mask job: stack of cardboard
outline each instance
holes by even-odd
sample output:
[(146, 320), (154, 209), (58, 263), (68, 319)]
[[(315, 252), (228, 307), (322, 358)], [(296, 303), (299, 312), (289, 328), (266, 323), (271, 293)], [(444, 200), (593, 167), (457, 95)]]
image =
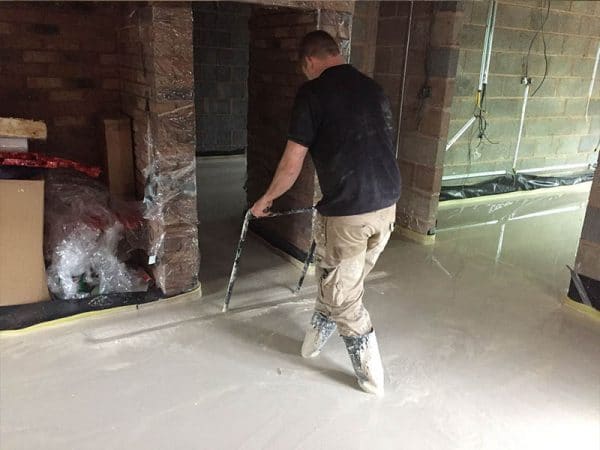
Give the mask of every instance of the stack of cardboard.
[[(44, 180), (0, 179), (0, 306), (30, 303), (49, 300), (43, 256), (44, 198)], [(18, 119), (0, 118), (0, 142), (4, 146), (0, 150), (27, 151), (27, 139), (46, 139), (46, 127), (44, 123)]]

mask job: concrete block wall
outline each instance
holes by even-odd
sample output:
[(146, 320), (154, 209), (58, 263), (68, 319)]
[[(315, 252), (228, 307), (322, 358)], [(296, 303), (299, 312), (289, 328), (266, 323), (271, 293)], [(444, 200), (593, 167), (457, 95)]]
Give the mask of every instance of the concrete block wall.
[[(529, 98), (517, 170), (565, 164), (592, 163), (598, 158), (594, 151), (600, 127), (600, 85), (596, 84), (589, 111), (589, 121), (585, 117), (586, 100), (596, 53), (600, 40), (600, 3), (591, 1), (551, 1), (549, 16), (544, 28), (547, 46), (548, 68), (547, 78), (535, 96)], [(473, 150), (469, 158), (469, 133), (465, 134), (446, 155), (444, 174), (450, 174), (511, 169), (518, 133), (524, 87), (520, 83), (529, 46), (547, 10), (537, 0), (500, 0), (498, 6), (486, 105), (488, 124), (487, 133), (493, 144), (485, 142), (475, 151), (478, 141), (476, 137), (471, 140)], [(465, 14), (464, 25), (460, 34), (460, 54), (455, 98), (452, 103), (450, 129), (451, 137), (472, 115), (479, 74), (488, 2), (465, 2)], [(531, 94), (539, 86), (545, 71), (542, 37), (539, 33), (532, 46), (529, 61), (529, 75), (532, 79)]]
[(223, 154), (244, 152), (247, 146), (248, 74), (249, 48), (249, 32), (248, 23), (251, 9), (251, 5), (232, 2), (192, 2), (194, 18), (194, 66), (196, 90), (196, 110), (197, 154)]
[(31, 146), (32, 150), (100, 166), (104, 163), (103, 150), (104, 144), (100, 117), (117, 113), (120, 109), (120, 88), (117, 57), (117, 42), (116, 31), (121, 19), (119, 4), (112, 3), (2, 2), (0, 6), (0, 116), (20, 117), (44, 121), (48, 127), (48, 141), (34, 141)]
[[(401, 233), (422, 242), (431, 242), (435, 232), (436, 218), (441, 182), (444, 148), (447, 140), (450, 115), (449, 107), (454, 93), (456, 69), (459, 55), (458, 38), (462, 17), (461, 5), (457, 2), (415, 2), (412, 17), (410, 42), (404, 87), (404, 95), (398, 144), (398, 162), (403, 178), (402, 196), (398, 204), (397, 217)], [(376, 46), (375, 79), (382, 85), (392, 104), (394, 123), (398, 125), (408, 25), (410, 13), (410, 2), (381, 2)]]

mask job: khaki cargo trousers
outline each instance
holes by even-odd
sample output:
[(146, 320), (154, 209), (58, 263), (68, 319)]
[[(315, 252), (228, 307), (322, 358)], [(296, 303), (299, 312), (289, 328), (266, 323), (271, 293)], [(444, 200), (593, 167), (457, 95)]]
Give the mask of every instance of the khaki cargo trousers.
[(370, 332), (372, 328), (370, 316), (363, 304), (364, 282), (389, 240), (394, 227), (396, 205), (387, 208), (364, 214), (350, 216), (328, 217), (317, 214), (315, 225), (315, 235), (316, 249), (315, 254), (318, 282), (318, 293), (315, 310), (336, 322), (340, 334), (344, 336), (359, 336)]

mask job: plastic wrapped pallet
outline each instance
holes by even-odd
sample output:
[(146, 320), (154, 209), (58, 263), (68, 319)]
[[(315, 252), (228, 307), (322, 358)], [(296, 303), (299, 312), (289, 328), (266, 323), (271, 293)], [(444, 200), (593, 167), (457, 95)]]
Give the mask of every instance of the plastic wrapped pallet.
[(63, 299), (76, 299), (98, 294), (147, 291), (149, 279), (143, 270), (132, 268), (125, 264), (119, 254), (119, 245), (123, 240), (125, 227), (109, 206), (109, 197), (105, 187), (99, 183), (84, 176), (65, 172), (53, 172), (47, 175), (46, 202), (46, 227), (45, 256), (50, 263), (47, 270), (49, 288), (55, 297)]

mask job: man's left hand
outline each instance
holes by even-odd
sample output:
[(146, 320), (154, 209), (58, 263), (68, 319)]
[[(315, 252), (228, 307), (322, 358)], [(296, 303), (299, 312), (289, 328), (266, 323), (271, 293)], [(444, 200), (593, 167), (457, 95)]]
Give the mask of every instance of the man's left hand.
[(269, 216), (270, 214), (270, 209), (274, 201), (269, 200), (264, 197), (262, 197), (252, 206), (251, 211), (252, 215), (257, 218)]

